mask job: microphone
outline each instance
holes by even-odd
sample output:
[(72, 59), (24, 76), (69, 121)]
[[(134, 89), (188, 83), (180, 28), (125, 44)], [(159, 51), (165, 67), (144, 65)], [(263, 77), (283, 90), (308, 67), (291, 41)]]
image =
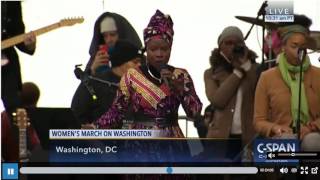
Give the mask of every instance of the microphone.
[(265, 1), (264, 2), (261, 6), (257, 14), (258, 16), (265, 15), (265, 10), (266, 12), (265, 8), (268, 7), (268, 3), (269, 2)]
[(92, 87), (89, 83), (89, 77), (88, 73), (87, 73), (80, 69), (81, 64), (79, 65), (75, 65), (75, 68), (74, 73), (77, 78), (78, 79), (83, 83), (89, 92), (93, 100), (96, 100), (97, 98), (98, 97), (94, 94), (96, 94), (93, 88)]
[(82, 64), (77, 64), (79, 65), (75, 65), (75, 68), (74, 73), (77, 79), (81, 80), (83, 77), (84, 72), (79, 68)]
[[(171, 82), (167, 77), (161, 77), (164, 81), (167, 86), (171, 88), (172, 87)], [(166, 69), (168, 69), (168, 65), (167, 64), (163, 64), (161, 65), (160, 66), (160, 73), (161, 71), (161, 70)]]
[(298, 50), (298, 58), (299, 62), (302, 62), (305, 57), (306, 53), (306, 49), (300, 48)]

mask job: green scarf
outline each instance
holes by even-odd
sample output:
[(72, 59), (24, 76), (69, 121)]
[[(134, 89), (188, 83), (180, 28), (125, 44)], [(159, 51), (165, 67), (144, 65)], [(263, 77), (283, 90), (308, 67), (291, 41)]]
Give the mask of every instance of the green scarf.
[[(279, 54), (279, 67), (283, 80), (285, 81), (291, 92), (291, 112), (293, 121), (292, 125), (296, 128), (296, 122), (298, 115), (298, 103), (299, 93), (300, 66), (294, 66), (288, 63), (284, 53)], [(302, 125), (307, 123), (309, 119), (308, 106), (304, 85), (302, 82), (301, 87), (301, 106), (300, 117)], [(310, 65), (310, 61), (308, 56), (306, 56), (303, 62), (302, 69), (302, 81), (303, 83), (304, 72), (308, 69)], [(294, 76), (297, 77), (293, 80), (289, 72), (295, 73)]]

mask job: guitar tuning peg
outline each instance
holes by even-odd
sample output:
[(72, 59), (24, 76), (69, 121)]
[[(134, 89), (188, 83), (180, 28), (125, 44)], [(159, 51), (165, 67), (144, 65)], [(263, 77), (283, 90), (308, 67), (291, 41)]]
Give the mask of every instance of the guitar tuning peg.
[(31, 124), (30, 122), (27, 122), (27, 123), (28, 128)]

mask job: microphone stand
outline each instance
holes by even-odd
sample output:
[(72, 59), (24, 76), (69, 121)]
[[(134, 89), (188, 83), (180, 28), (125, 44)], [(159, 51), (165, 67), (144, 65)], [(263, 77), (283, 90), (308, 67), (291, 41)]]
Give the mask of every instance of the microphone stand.
[[(256, 20), (258, 20), (261, 15), (263, 16), (263, 22), (265, 21), (265, 16), (266, 12), (265, 9), (268, 5), (268, 3), (269, 2), (265, 1), (264, 2), (261, 6), (257, 14)], [(264, 40), (265, 31), (264, 33), (265, 29), (265, 25), (263, 23), (262, 27), (262, 40), (264, 46), (265, 43), (265, 38)], [(252, 24), (244, 39), (245, 40), (246, 40), (251, 32), (252, 29), (254, 25), (254, 23), (252, 23)], [(262, 64), (264, 64), (264, 53), (262, 49)]]
[(81, 82), (86, 88), (91, 96), (92, 100), (95, 101), (97, 100), (97, 97), (95, 92), (93, 88), (89, 83), (89, 78), (87, 74), (81, 70), (80, 66), (82, 65), (81, 64), (75, 65), (74, 73), (78, 80), (79, 79)]
[[(264, 23), (265, 21), (265, 16), (266, 12), (265, 11), (265, 7), (269, 6), (268, 5), (266, 0), (262, 6), (263, 7), (264, 7), (262, 10), (260, 9), (261, 12), (260, 12), (263, 18), (262, 17)], [(265, 42), (265, 37), (264, 39), (265, 35), (265, 24), (263, 24), (262, 27), (262, 47), (264, 46)], [(262, 49), (262, 64), (266, 63), (265, 62), (264, 53)]]
[[(263, 19), (264, 21), (265, 9), (268, 5), (266, 0), (261, 6), (257, 14), (256, 20), (258, 20), (261, 15), (263, 15)], [(253, 22), (252, 24), (244, 39), (245, 40), (246, 40), (251, 32), (252, 29), (255, 24)]]
[(105, 80), (95, 77), (94, 77), (90, 75), (87, 77), (92, 80), (94, 80), (101, 83), (106, 84), (110, 87), (112, 86), (119, 87), (119, 84), (115, 83)]
[[(298, 95), (299, 97), (298, 102), (298, 112), (296, 124), (297, 137), (298, 141), (300, 138), (301, 132), (300, 125), (301, 119), (300, 115), (301, 107), (301, 96), (302, 80), (302, 71), (303, 61), (304, 57), (303, 56), (301, 61), (299, 58), (299, 57), (298, 55), (298, 59), (300, 62), (300, 67), (299, 82), (299, 88)], [(301, 141), (299, 141), (300, 142), (301, 144)]]

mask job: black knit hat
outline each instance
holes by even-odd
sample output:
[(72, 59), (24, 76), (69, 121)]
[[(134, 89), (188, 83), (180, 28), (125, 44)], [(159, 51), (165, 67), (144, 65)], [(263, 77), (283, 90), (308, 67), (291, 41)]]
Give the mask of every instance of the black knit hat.
[(141, 54), (139, 49), (131, 43), (128, 41), (122, 40), (118, 40), (115, 45), (112, 49), (110, 53), (110, 60), (112, 64), (112, 67), (116, 67), (120, 66), (125, 63), (137, 57), (141, 57)]

